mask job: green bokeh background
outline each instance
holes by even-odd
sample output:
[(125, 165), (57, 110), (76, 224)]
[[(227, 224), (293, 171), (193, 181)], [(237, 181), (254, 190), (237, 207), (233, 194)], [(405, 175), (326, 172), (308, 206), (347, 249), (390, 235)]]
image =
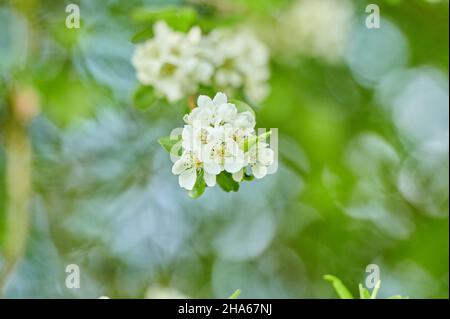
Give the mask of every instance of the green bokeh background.
[[(3, 288), (5, 298), (95, 298), (104, 295), (114, 298), (149, 298), (182, 295), (195, 298), (224, 298), (240, 287), (243, 298), (336, 298), (335, 292), (322, 276), (331, 273), (341, 278), (356, 296), (358, 282), (364, 283), (366, 265), (377, 264), (381, 272), (381, 297), (399, 294), (417, 298), (448, 298), (449, 245), (448, 198), (448, 1), (353, 1), (354, 19), (344, 57), (332, 62), (308, 51), (292, 52), (275, 40), (286, 36), (275, 25), (278, 17), (295, 2), (286, 0), (142, 1), (28, 1), (0, 1), (0, 268), (8, 263), (6, 232), (20, 236), (16, 229), (8, 229), (8, 182), (20, 185), (25, 182), (7, 174), (8, 134), (12, 120), (9, 108), (11, 87), (32, 87), (39, 97), (39, 112), (23, 129), (32, 149), (31, 176), (33, 191), (17, 199), (30, 201), (27, 244)], [(208, 189), (202, 197), (192, 201), (178, 185), (177, 178), (170, 173), (171, 164), (167, 154), (159, 146), (156, 140), (182, 124), (182, 115), (188, 110), (184, 102), (172, 105), (159, 100), (150, 109), (135, 109), (132, 95), (138, 84), (130, 60), (135, 46), (131, 40), (136, 32), (151, 28), (152, 16), (146, 19), (144, 12), (169, 8), (180, 14), (173, 19), (181, 28), (192, 23), (185, 10), (193, 10), (204, 31), (237, 23), (250, 25), (271, 50), (271, 96), (255, 107), (258, 127), (278, 128), (280, 161), (278, 172), (259, 181), (243, 184), (239, 193), (225, 193), (218, 189)], [(366, 4), (377, 3), (381, 11), (381, 29), (367, 29), (364, 24)], [(65, 6), (77, 2), (81, 11), (81, 29), (67, 29)], [(77, 263), (81, 273), (80, 289), (65, 288), (65, 266)], [(302, 39), (291, 33), (287, 42), (302, 47)], [(317, 32), (316, 37), (326, 39), (330, 34)]]

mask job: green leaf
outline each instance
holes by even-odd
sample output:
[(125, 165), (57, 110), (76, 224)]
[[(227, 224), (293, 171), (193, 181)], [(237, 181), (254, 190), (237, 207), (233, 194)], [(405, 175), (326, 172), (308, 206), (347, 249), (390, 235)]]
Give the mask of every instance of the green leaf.
[(135, 22), (142, 23), (149, 25), (161, 20), (166, 22), (170, 27), (176, 30), (184, 32), (188, 31), (197, 21), (197, 12), (193, 8), (189, 7), (177, 7), (169, 6), (161, 9), (147, 8), (140, 8), (136, 10), (132, 13), (132, 18)]
[(107, 101), (108, 97), (96, 83), (90, 83), (83, 81), (77, 77), (67, 76), (67, 72), (60, 72), (60, 74), (48, 80), (43, 81), (38, 84), (38, 88), (42, 102), (43, 112), (55, 122), (63, 127), (69, 125), (75, 120), (92, 117), (95, 113), (96, 107), (103, 104)]
[(322, 277), (327, 281), (331, 282), (336, 292), (341, 299), (354, 299), (351, 293), (350, 292), (342, 282), (341, 280), (334, 276), (329, 274)]
[(372, 293), (370, 297), (370, 299), (376, 299), (377, 295), (381, 285), (381, 281), (379, 280), (378, 279), (377, 284), (376, 282), (374, 289), (373, 287)]
[(134, 106), (138, 109), (143, 110), (144, 110), (148, 109), (154, 105), (158, 98), (157, 97), (153, 88), (149, 86), (145, 86), (141, 85), (135, 90), (133, 97)]
[(246, 103), (239, 100), (230, 100), (229, 103), (235, 104), (236, 108), (237, 108), (238, 112), (244, 112), (248, 111), (249, 112), (255, 117), (256, 117), (256, 115), (253, 109)]
[(190, 191), (188, 193), (189, 196), (194, 199), (199, 197), (204, 193), (206, 186), (204, 179), (204, 173), (202, 169), (197, 175), (196, 184), (195, 182), (194, 188)]
[(172, 136), (162, 137), (158, 139), (158, 143), (168, 152), (176, 156), (180, 156), (181, 154), (181, 137), (180, 135), (178, 136)]
[(205, 33), (207, 33), (218, 28), (229, 28), (241, 24), (245, 21), (245, 16), (220, 16), (211, 12), (207, 12), (211, 10), (209, 10), (203, 6), (199, 9), (200, 13), (201, 19), (199, 19), (197, 23)]
[(241, 293), (241, 290), (239, 289), (237, 289), (233, 294), (228, 297), (228, 299), (237, 299)]
[(232, 176), (230, 173), (223, 171), (216, 177), (217, 184), (226, 192), (234, 191), (234, 192), (238, 191), (239, 187), (239, 183), (233, 180)]
[(362, 286), (362, 284), (359, 284), (359, 287), (360, 299), (370, 299), (370, 293), (368, 289)]
[(148, 27), (132, 36), (131, 42), (136, 44), (137, 43), (142, 42), (153, 37), (154, 33), (153, 34), (153, 29), (150, 27)]

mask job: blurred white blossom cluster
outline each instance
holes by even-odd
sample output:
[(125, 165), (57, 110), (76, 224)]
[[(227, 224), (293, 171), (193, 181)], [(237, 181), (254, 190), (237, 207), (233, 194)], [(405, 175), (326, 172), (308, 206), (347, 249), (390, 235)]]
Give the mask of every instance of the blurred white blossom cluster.
[(278, 33), (283, 36), (275, 40), (279, 49), (295, 52), (311, 57), (324, 59), (329, 62), (336, 62), (342, 58), (348, 45), (349, 35), (352, 28), (355, 10), (352, 2), (348, 0), (297, 0), (290, 8), (281, 14), (279, 21), (279, 25), (280, 29)]
[(212, 79), (214, 85), (220, 88), (243, 88), (244, 93), (249, 100), (256, 103), (260, 102), (269, 94), (269, 87), (267, 83), (270, 73), (268, 65), (269, 57), (269, 52), (265, 45), (249, 30), (217, 29), (209, 34), (205, 40), (205, 50), (209, 61), (212, 61), (215, 70)]
[(181, 157), (173, 164), (172, 173), (179, 176), (179, 185), (187, 190), (192, 190), (197, 183), (205, 182), (207, 186), (212, 187), (216, 185), (216, 179), (220, 174), (222, 178), (232, 178), (231, 182), (239, 182), (252, 175), (256, 178), (263, 178), (267, 173), (267, 168), (273, 163), (274, 153), (264, 141), (268, 134), (257, 136), (255, 132), (255, 117), (251, 110), (239, 111), (235, 104), (228, 102), (227, 97), (224, 93), (218, 92), (213, 99), (203, 95), (199, 96), (197, 102), (198, 106), (184, 116), (185, 125), (181, 135)]
[(175, 102), (193, 94), (197, 93), (200, 85), (229, 92), (236, 90), (242, 90), (246, 98), (251, 102), (258, 103), (265, 99), (269, 91), (267, 82), (270, 74), (268, 65), (269, 59), (268, 49), (250, 30), (217, 29), (203, 36), (199, 27), (193, 27), (186, 33), (176, 31), (171, 29), (165, 22), (160, 21), (154, 24), (154, 37), (138, 45), (132, 59), (132, 63), (136, 70), (138, 80), (144, 85), (152, 86), (158, 94), (164, 97), (170, 102)]

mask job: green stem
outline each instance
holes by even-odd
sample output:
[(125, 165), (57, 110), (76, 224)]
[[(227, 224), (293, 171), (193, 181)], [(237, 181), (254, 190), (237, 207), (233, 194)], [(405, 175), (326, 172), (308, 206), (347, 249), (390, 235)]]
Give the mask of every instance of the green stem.
[[(31, 191), (32, 161), (32, 150), (30, 141), (27, 131), (27, 125), (36, 112), (38, 106), (35, 96), (30, 96), (28, 91), (16, 90), (15, 82), (10, 86), (12, 97), (8, 102), (10, 114), (5, 129), (6, 173), (6, 213), (4, 243), (4, 255), (5, 261), (3, 267), (0, 271), (0, 299), (3, 295), (9, 278), (25, 250), (29, 227), (29, 210)], [(27, 19), (27, 65), (22, 71), (27, 71), (27, 67), (32, 63), (34, 57), (38, 52), (39, 39), (35, 31), (37, 12), (40, 0), (11, 0), (10, 2), (13, 8)]]
[(9, 277), (23, 253), (25, 249), (27, 236), (29, 225), (29, 206), (31, 191), (31, 165), (32, 151), (25, 125), (13, 118), (6, 127), (5, 141), (6, 159), (6, 182), (7, 198), (4, 243), (4, 251), (5, 263), (0, 272), (0, 296), (2, 296)]

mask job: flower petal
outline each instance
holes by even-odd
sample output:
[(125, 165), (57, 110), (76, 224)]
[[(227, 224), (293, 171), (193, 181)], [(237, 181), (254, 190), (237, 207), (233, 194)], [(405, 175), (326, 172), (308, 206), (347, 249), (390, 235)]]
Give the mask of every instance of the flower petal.
[(207, 107), (211, 105), (213, 103), (210, 97), (204, 95), (200, 95), (197, 100), (197, 106), (200, 107)]
[(214, 187), (216, 183), (216, 175), (207, 173), (205, 171), (204, 176), (204, 178), (205, 182), (208, 187)]
[(177, 160), (174, 164), (172, 168), (172, 172), (174, 175), (178, 175), (182, 173), (185, 169), (185, 162), (183, 158), (182, 158), (178, 160)]
[(212, 100), (215, 105), (219, 105), (227, 103), (227, 98), (226, 94), (222, 93), (223, 92), (218, 92)]
[(180, 187), (184, 188), (187, 190), (192, 190), (195, 184), (197, 176), (195, 168), (191, 168), (186, 170), (179, 175), (179, 183)]
[(158, 21), (153, 27), (155, 35), (158, 36), (166, 36), (170, 31), (169, 27), (168, 26), (165, 22), (166, 21)]
[(243, 168), (244, 162), (244, 161), (239, 158), (227, 158), (224, 164), (224, 167), (227, 172), (232, 173), (236, 173)]
[(199, 41), (200, 41), (201, 37), (201, 29), (197, 26), (193, 27), (192, 27), (187, 34), (187, 39), (192, 42), (195, 43)]
[(216, 175), (220, 173), (222, 170), (219, 164), (211, 160), (206, 162), (205, 163), (204, 161), (203, 166), (205, 173), (212, 174)]
[(269, 148), (262, 148), (264, 149), (259, 149), (258, 156), (258, 161), (263, 165), (268, 166), (272, 164), (274, 155), (273, 150)]
[(255, 178), (260, 179), (267, 175), (267, 167), (262, 165), (256, 164), (254, 165), (252, 165), (252, 172)]
[(220, 120), (227, 122), (234, 120), (237, 114), (237, 110), (234, 104), (227, 103), (223, 103), (219, 105), (217, 109), (217, 113)]
[(253, 114), (248, 111), (243, 112), (239, 113), (235, 121), (234, 120), (234, 125), (238, 127), (245, 128), (254, 128), (254, 127), (256, 123)]

